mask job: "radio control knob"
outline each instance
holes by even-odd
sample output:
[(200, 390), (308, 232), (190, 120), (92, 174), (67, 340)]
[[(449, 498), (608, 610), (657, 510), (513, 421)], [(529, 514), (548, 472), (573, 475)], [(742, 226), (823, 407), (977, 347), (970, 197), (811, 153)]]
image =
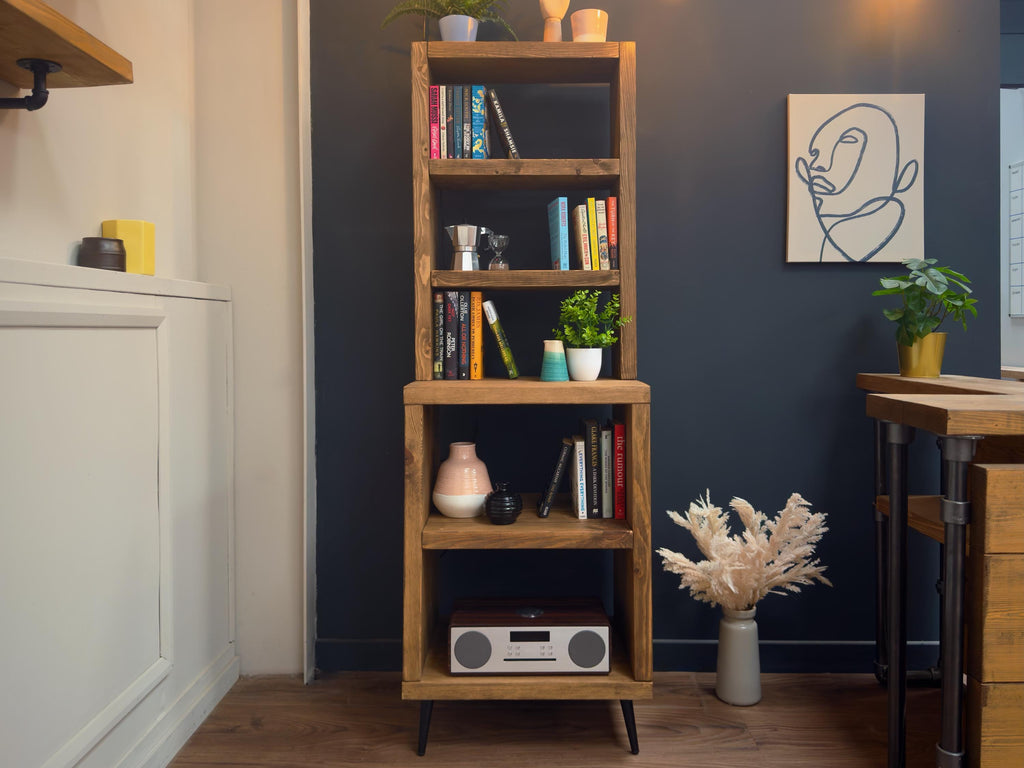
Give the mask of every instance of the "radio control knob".
[(491, 656), (491, 644), (488, 638), (482, 633), (478, 631), (470, 631), (463, 634), (456, 640), (453, 651), (456, 661), (464, 667), (470, 669), (477, 669), (485, 665)]
[(597, 666), (604, 658), (607, 650), (605, 641), (599, 634), (591, 630), (583, 630), (575, 634), (570, 640), (568, 647), (568, 653), (571, 660), (576, 666), (588, 669)]

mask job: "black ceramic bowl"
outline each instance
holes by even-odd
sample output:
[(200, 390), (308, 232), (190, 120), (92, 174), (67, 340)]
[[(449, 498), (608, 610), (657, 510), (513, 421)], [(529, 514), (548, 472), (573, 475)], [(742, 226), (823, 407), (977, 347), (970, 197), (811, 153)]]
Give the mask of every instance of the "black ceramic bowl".
[(498, 525), (510, 524), (515, 522), (522, 509), (522, 499), (519, 493), (510, 492), (508, 482), (497, 482), (495, 491), (490, 494), (485, 501), (485, 512), (492, 523)]
[(78, 252), (78, 265), (95, 268), (124, 272), (126, 268), (126, 253), (124, 244), (122, 239), (98, 237), (84, 237)]

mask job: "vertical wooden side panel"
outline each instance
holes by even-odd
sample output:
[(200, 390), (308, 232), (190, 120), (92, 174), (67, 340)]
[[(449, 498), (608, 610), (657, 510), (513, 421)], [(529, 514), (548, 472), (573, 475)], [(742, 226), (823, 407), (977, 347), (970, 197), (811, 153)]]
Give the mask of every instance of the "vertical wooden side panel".
[(636, 129), (636, 78), (635, 43), (621, 42), (617, 78), (611, 89), (612, 114), (615, 121), (612, 127), (613, 151), (620, 163), (620, 176), (618, 188), (620, 295), (622, 315), (633, 317), (632, 322), (622, 328), (618, 362), (618, 377), (624, 379), (637, 379), (637, 349), (638, 327), (636, 287), (637, 254), (636, 249)]
[(430, 509), (430, 468), (432, 461), (432, 429), (433, 413), (424, 406), (406, 405), (405, 410), (404, 540), (403, 602), (404, 606), (403, 649), (403, 681), (418, 681), (421, 677), (425, 658), (427, 653), (432, 611), (432, 597), (428, 591), (431, 587), (430, 578), (425, 578), (422, 534)]
[(437, 211), (436, 195), (432, 188), (428, 169), (429, 149), (428, 103), (429, 99), (430, 72), (426, 42), (412, 43), (411, 58), (412, 143), (414, 248), (414, 290), (415, 380), (428, 380), (432, 378), (432, 300), (430, 282), (430, 273), (435, 260)]
[(632, 635), (630, 643), (632, 667), (635, 680), (651, 681), (653, 668), (652, 647), (650, 519), (651, 491), (650, 468), (650, 406), (646, 404), (633, 404), (627, 408), (627, 518), (630, 522), (633, 533), (629, 581), (630, 594), (625, 597), (630, 607), (629, 627)]
[(980, 546), (985, 554), (1004, 553), (1024, 553), (1024, 464), (976, 464), (971, 467), (972, 497), (975, 507), (979, 512), (972, 517), (971, 530), (971, 548)]
[(999, 768), (1024, 765), (1024, 683), (983, 684), (968, 675), (967, 679), (966, 736), (967, 765), (971, 768)]

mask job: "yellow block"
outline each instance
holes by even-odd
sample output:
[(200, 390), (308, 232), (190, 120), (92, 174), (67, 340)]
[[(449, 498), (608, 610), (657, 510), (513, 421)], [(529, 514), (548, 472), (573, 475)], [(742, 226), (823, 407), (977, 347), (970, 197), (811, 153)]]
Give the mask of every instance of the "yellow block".
[(139, 220), (108, 220), (102, 222), (102, 237), (115, 238), (123, 240), (126, 252), (126, 272), (150, 275), (155, 275), (155, 225), (151, 222)]

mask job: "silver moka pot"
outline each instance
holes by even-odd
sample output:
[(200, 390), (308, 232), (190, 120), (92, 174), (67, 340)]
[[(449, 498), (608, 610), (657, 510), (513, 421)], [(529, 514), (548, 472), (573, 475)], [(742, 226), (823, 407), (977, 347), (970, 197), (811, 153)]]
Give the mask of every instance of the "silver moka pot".
[(453, 246), (452, 270), (465, 271), (480, 270), (478, 253), (480, 246), (480, 238), (485, 235), (489, 236), (494, 233), (487, 227), (465, 224), (446, 226), (445, 230), (451, 239)]

